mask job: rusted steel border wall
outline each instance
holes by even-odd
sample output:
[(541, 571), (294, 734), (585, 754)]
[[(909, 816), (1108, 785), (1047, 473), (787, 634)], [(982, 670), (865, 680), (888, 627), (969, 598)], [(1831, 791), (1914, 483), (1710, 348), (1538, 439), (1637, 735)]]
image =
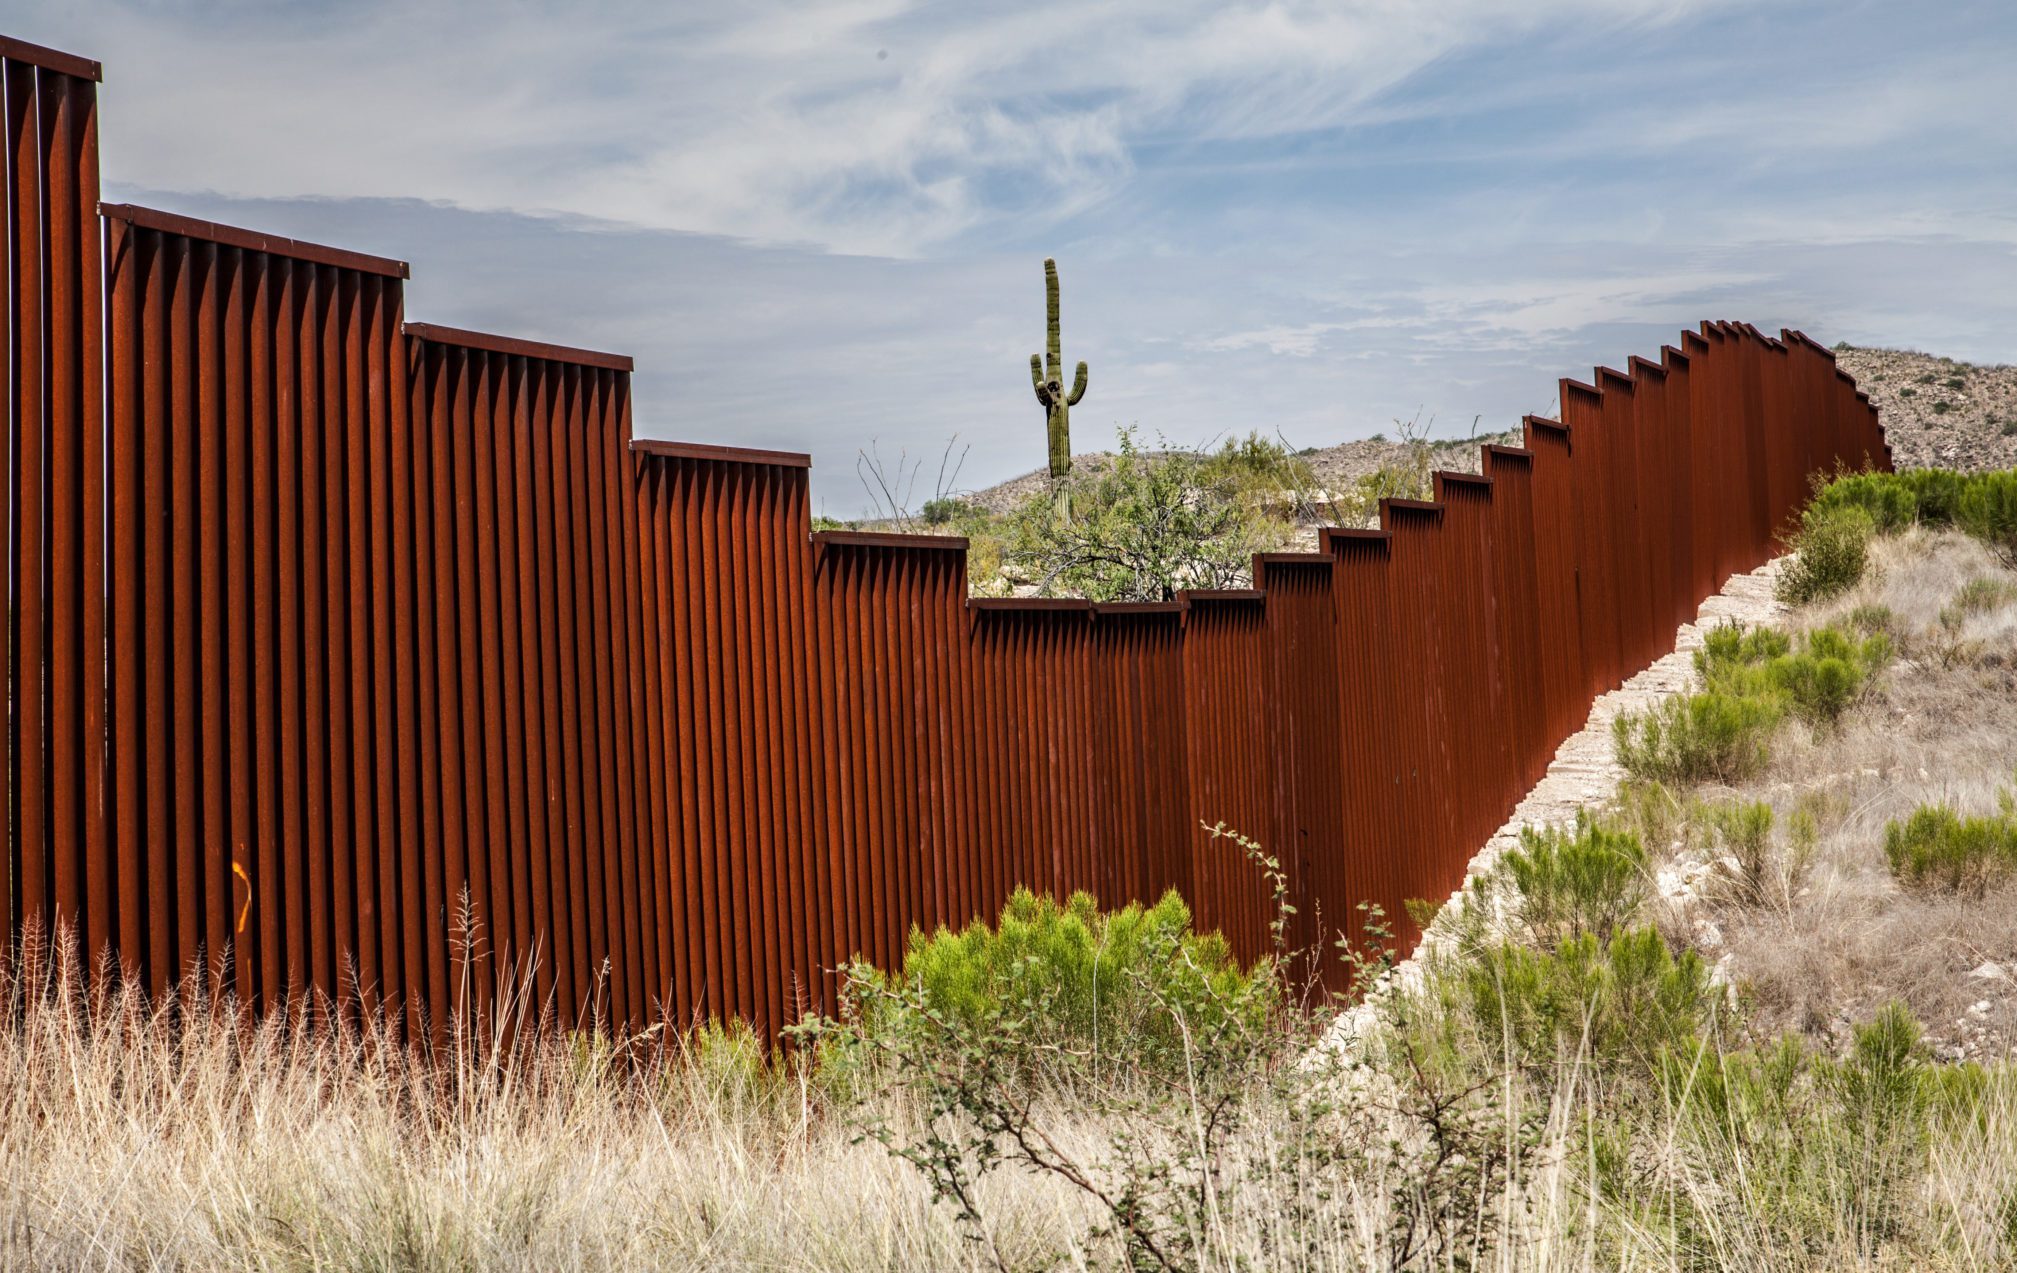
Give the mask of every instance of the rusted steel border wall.
[(102, 289), (98, 246), (97, 63), (0, 36), (0, 126), (4, 126), (5, 217), (0, 248), (0, 305), (8, 376), (3, 471), (7, 694), (4, 718), (5, 791), (0, 811), (6, 861), (0, 891), (11, 930), (59, 919), (98, 945), (110, 935), (116, 908), (105, 869), (104, 664), (88, 652), (104, 647), (104, 593), (91, 585), (103, 556)]
[(120, 205), (95, 209), (95, 65), (1, 40), (7, 123), (8, 540), (7, 901), (10, 935), (58, 922), (155, 991), (192, 972), (260, 1007), (387, 1015), (416, 1037), (440, 1033), (453, 1010), (491, 1015), (520, 993), (567, 1024), (737, 1014), (768, 1031), (831, 999), (836, 968), (855, 953), (892, 966), (911, 930), (996, 914), (1016, 887), (1149, 901), (1174, 888), (1244, 956), (1269, 947), (1273, 894), (1261, 870), (1204, 825), (1225, 822), (1276, 856), (1299, 949), (1366, 935), (1361, 903), (1377, 903), (1406, 942), (1405, 898), (1443, 896), (1598, 695), (1669, 648), (1674, 629), (1726, 576), (1764, 561), (1817, 470), (1889, 461), (1874, 409), (1813, 341), (1721, 322), (1561, 390), (1562, 420), (1526, 418), (1524, 446), (1486, 448), (1482, 474), (1437, 474), (1433, 501), (1387, 500), (1377, 529), (1324, 531), (1317, 551), (1257, 557), (1253, 588), (1145, 605), (968, 598), (963, 540), (811, 530), (805, 455), (632, 439), (629, 358), (406, 322), (403, 263)]

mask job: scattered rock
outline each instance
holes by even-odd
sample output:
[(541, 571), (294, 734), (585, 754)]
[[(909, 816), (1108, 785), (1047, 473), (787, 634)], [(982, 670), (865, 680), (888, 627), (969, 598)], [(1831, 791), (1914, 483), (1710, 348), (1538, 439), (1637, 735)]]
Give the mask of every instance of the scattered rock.
[(1878, 408), (1899, 470), (1936, 465), (1972, 471), (2017, 466), (2017, 367), (1971, 365), (1912, 351), (1840, 347), (1835, 350), (1838, 367), (1852, 375)]

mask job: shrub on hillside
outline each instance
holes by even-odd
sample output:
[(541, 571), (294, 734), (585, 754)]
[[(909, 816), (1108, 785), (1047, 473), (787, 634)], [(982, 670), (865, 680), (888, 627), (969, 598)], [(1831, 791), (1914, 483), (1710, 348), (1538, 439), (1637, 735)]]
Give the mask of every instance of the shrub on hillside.
[(1480, 894), (1489, 895), (1502, 883), (1517, 892), (1516, 910), (1531, 942), (1543, 947), (1586, 934), (1607, 942), (1636, 910), (1645, 894), (1646, 854), (1639, 836), (1629, 831), (1607, 828), (1580, 810), (1574, 828), (1523, 827), (1520, 846), (1502, 855), (1493, 874), (1477, 884)]
[(2008, 564), (2017, 567), (2017, 470), (1978, 474), (1957, 497), (1955, 508), (1956, 523), (1963, 531), (1985, 543)]
[(849, 973), (856, 1029), (867, 1044), (957, 1051), (974, 1047), (1015, 1051), (1031, 1071), (1050, 1066), (1098, 1065), (1101, 1050), (1127, 1055), (1129, 1063), (1164, 1073), (1182, 1071), (1188, 1034), (1191, 1046), (1262, 1028), (1280, 1003), (1279, 984), (1271, 961), (1243, 970), (1221, 934), (1192, 932), (1190, 910), (1173, 890), (1151, 907), (1134, 903), (1104, 912), (1090, 894), (1078, 892), (1062, 903), (1019, 887), (994, 926), (977, 921), (961, 931), (913, 932), (900, 973), (890, 977), (861, 966)]
[(1978, 477), (1943, 469), (1913, 469), (1894, 476), (1911, 493), (1915, 504), (1915, 519), (1923, 526), (1939, 528), (1953, 525), (1957, 508), (1964, 490)]
[(1700, 1055), (1680, 1050), (1665, 1058), (1663, 1089), (1704, 1179), (1743, 1178), (1742, 1189), (1700, 1190), (1689, 1207), (1675, 1211), (1677, 1245), (1702, 1257), (1689, 1267), (1719, 1267), (1715, 1253), (1731, 1219), (1762, 1229), (1762, 1247), (1811, 1252), (1819, 1233), (1838, 1231), (1866, 1255), (1897, 1239), (1911, 1214), (1914, 1188), (1924, 1175), (1932, 1130), (1966, 1106), (1965, 1118), (1980, 1117), (1985, 1084), (1979, 1067), (1940, 1067), (1927, 1064), (1920, 1026), (1903, 1004), (1893, 1001), (1853, 1029), (1850, 1051), (1841, 1060), (1819, 1053), (1795, 1035), (1760, 1050), (1724, 1053), (1705, 1065)]
[(1995, 815), (1963, 817), (1949, 805), (1921, 805), (1907, 819), (1886, 824), (1885, 852), (1893, 874), (1906, 886), (1978, 894), (2017, 871), (2017, 800), (2008, 789), (1999, 794), (1999, 812)]
[(1854, 507), (1869, 515), (1877, 533), (1893, 533), (1915, 523), (1933, 529), (1954, 526), (1985, 542), (2007, 557), (2017, 554), (2017, 469), (1968, 474), (1944, 469), (1917, 469), (1895, 474), (1870, 472), (1838, 475), (1819, 489), (1805, 516), (1816, 517)]
[(1803, 514), (1799, 531), (1792, 537), (1793, 559), (1784, 566), (1774, 586), (1779, 600), (1798, 606), (1840, 595), (1861, 580), (1867, 564), (1868, 543), (1875, 531), (1875, 522), (1867, 512), (1858, 507), (1811, 505)]
[(1068, 504), (1043, 496), (1028, 501), (1005, 520), (1004, 567), (1042, 595), (1082, 596), (1098, 601), (1167, 601), (1179, 590), (1242, 586), (1250, 577), (1252, 555), (1287, 543), (1293, 529), (1279, 495), (1301, 462), (1276, 445), (1256, 438), (1216, 454), (1183, 450), (1148, 453), (1137, 444), (1133, 429), (1122, 429), (1113, 461), (1091, 476), (1067, 478), (1073, 484)]
[(1870, 517), (1879, 533), (1894, 533), (1912, 524), (1917, 518), (1917, 502), (1912, 490), (1894, 474), (1867, 472), (1839, 476), (1821, 488), (1809, 508), (1810, 514), (1848, 508), (1860, 509)]
[(1783, 716), (1777, 699), (1765, 696), (1709, 691), (1668, 697), (1644, 712), (1625, 712), (1612, 722), (1617, 759), (1631, 777), (1644, 782), (1691, 784), (1709, 781), (1736, 783), (1760, 771), (1769, 757), (1769, 738)]
[(1591, 933), (1565, 939), (1552, 949), (1536, 950), (1519, 943), (1504, 942), (1446, 972), (1436, 988), (1444, 1031), (1440, 1049), (1445, 1063), (1490, 1069), (1509, 1060), (1517, 1067), (1545, 1066), (1580, 1056), (1618, 1080), (1651, 1071), (1661, 1054), (1692, 1046), (1717, 998), (1705, 965), (1691, 949), (1675, 954), (1656, 929), (1624, 929), (1603, 940)]
[(1833, 725), (1892, 657), (1890, 638), (1879, 631), (1860, 638), (1831, 626), (1811, 630), (1795, 640), (1772, 628), (1743, 629), (1721, 624), (1706, 635), (1704, 648), (1695, 654), (1695, 667), (1707, 689), (1740, 696), (1776, 697), (1792, 715), (1817, 726)]

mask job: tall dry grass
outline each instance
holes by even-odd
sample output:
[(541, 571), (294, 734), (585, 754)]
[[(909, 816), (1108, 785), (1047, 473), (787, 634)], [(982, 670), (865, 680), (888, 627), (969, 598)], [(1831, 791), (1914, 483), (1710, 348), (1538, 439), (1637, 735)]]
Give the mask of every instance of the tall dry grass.
[[(7, 972), (3, 989), (17, 1013), (0, 1038), (0, 1258), (6, 1268), (512, 1269), (711, 1268), (800, 1269), (1111, 1268), (1124, 1260), (1106, 1212), (1058, 1175), (1001, 1169), (976, 1181), (978, 1230), (932, 1200), (919, 1174), (859, 1130), (877, 1121), (918, 1137), (917, 1110), (899, 1090), (818, 1082), (806, 1069), (762, 1064), (746, 1040), (714, 1033), (621, 1059), (595, 1040), (524, 1031), (511, 1043), (425, 1059), (368, 1033), (246, 1019), (197, 991), (157, 1005), (125, 991)], [(1786, 1244), (1781, 1179), (1746, 1161), (1752, 1128), (1704, 1138), (1683, 1095), (1643, 1114), (1634, 1193), (1610, 1198), (1588, 1187), (1597, 1130), (1619, 1117), (1593, 1094), (1603, 1058), (1570, 1059), (1551, 1088), (1509, 1081), (1483, 1094), (1477, 1144), (1504, 1142), (1504, 1175), (1481, 1174), (1477, 1191), (1436, 1194), (1422, 1172), (1436, 1154), (1405, 1077), (1376, 1067), (1305, 1071), (1257, 1088), (1216, 1160), (1214, 1197), (1172, 1252), (1181, 1268), (1377, 1269), (1395, 1265), (1406, 1215), (1441, 1206), (1458, 1241), (1413, 1248), (1407, 1267), (1545, 1270), (1678, 1267), (1674, 1210), (1688, 1212), (1690, 1250), (1708, 1249), (1723, 1268), (1994, 1266), (2009, 1253), (2017, 1186), (2017, 1090), (1998, 1080), (1975, 1112), (1942, 1134), (1911, 1182), (1910, 1232), (1873, 1249), (1850, 1208), (1818, 1200), (1804, 1246)], [(1034, 1119), (1066, 1157), (1096, 1181), (1184, 1141), (1210, 1112), (1185, 1102), (1055, 1090), (1040, 1098)]]

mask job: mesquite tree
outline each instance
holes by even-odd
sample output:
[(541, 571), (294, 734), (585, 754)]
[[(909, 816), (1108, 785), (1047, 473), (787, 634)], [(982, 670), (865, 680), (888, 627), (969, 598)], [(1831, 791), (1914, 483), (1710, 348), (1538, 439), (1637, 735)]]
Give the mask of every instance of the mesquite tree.
[(1081, 400), (1087, 388), (1088, 368), (1084, 361), (1078, 362), (1074, 383), (1068, 395), (1064, 392), (1059, 309), (1059, 286), (1055, 260), (1046, 258), (1045, 265), (1048, 320), (1047, 365), (1035, 353), (1030, 358), (1030, 368), (1036, 399), (1046, 408), (1050, 474), (1054, 482), (1062, 481), (1072, 465), (1069, 429), (1069, 409)]

